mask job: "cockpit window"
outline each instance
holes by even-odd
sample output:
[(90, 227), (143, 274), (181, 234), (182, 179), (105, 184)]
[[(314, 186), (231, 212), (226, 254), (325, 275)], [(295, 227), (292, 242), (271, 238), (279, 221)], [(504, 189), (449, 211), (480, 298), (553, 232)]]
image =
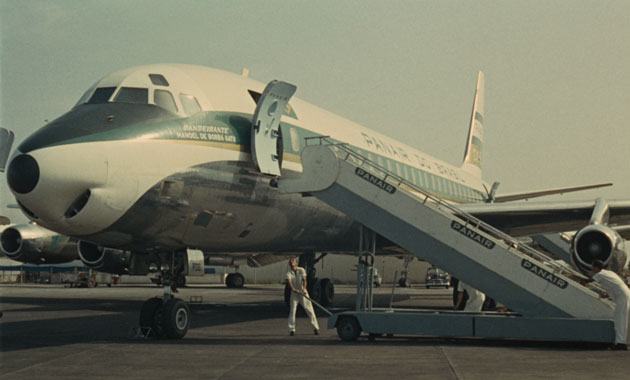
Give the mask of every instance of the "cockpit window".
[(131, 103), (148, 103), (148, 88), (142, 88), (122, 87), (118, 93), (114, 101), (116, 102)]
[(169, 91), (163, 90), (154, 90), (154, 100), (155, 104), (172, 112), (177, 114), (177, 107), (174, 99), (172, 95)]
[(114, 92), (116, 88), (114, 87), (104, 87), (102, 88), (97, 88), (94, 92), (94, 93), (88, 102), (88, 104), (102, 103), (106, 103)]
[(165, 86), (169, 86), (169, 84), (168, 82), (164, 76), (160, 74), (149, 74), (149, 77), (154, 85)]
[(76, 106), (86, 103), (92, 94), (96, 86), (96, 84), (95, 84), (89, 88), (81, 97), (75, 105)]
[(201, 108), (197, 100), (194, 96), (184, 94), (180, 94), (180, 100), (185, 113), (188, 115), (192, 115), (197, 113), (201, 111)]

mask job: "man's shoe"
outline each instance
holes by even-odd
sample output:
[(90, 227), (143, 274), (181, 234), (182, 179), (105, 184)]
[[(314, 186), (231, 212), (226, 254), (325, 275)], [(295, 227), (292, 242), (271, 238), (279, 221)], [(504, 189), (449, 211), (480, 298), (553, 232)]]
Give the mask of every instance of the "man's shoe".
[(627, 351), (628, 349), (628, 345), (626, 344), (618, 343), (613, 346), (613, 350), (620, 350)]
[(295, 331), (290, 331), (289, 334), (290, 336), (294, 336), (295, 335)]
[(314, 335), (320, 335), (319, 329), (314, 329)]

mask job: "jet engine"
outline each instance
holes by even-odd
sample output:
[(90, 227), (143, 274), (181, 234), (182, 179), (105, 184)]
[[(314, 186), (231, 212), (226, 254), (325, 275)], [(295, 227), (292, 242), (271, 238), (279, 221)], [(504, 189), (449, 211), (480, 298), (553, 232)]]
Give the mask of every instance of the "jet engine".
[(130, 271), (134, 255), (131, 252), (99, 246), (85, 241), (80, 241), (78, 245), (78, 251), (81, 261), (88, 267), (102, 272), (121, 275), (124, 274), (136, 274)]
[(626, 262), (626, 256), (624, 240), (618, 233), (608, 226), (601, 224), (592, 224), (583, 228), (576, 233), (572, 241), (571, 248), (571, 258), (573, 265), (583, 273), (586, 274), (591, 271), (591, 265), (594, 260), (601, 260), (611, 270), (620, 273)]
[(68, 237), (43, 228), (36, 224), (24, 224), (22, 225), (14, 225), (6, 227), (0, 234), (0, 249), (11, 259), (25, 263), (36, 264), (57, 264), (70, 262), (77, 259), (77, 242)]
[(610, 214), (609, 207), (606, 201), (602, 198), (598, 198), (594, 206), (591, 218), (588, 225), (577, 232), (574, 237), (571, 244), (571, 260), (574, 266), (584, 274), (590, 272), (593, 260), (601, 260), (605, 266), (618, 273), (622, 271), (627, 259), (625, 251), (625, 246), (624, 241), (618, 233), (608, 226)]

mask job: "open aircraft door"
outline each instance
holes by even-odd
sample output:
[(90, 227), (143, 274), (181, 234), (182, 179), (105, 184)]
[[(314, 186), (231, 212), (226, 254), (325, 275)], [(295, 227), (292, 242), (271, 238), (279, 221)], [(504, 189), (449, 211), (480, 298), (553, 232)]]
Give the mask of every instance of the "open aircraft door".
[(283, 113), (288, 104), (289, 100), (296, 91), (296, 86), (282, 81), (273, 80), (267, 85), (258, 101), (256, 109), (252, 120), (251, 141), (251, 150), (254, 163), (261, 173), (279, 176), (283, 152), (281, 131), (280, 130), (280, 120)]

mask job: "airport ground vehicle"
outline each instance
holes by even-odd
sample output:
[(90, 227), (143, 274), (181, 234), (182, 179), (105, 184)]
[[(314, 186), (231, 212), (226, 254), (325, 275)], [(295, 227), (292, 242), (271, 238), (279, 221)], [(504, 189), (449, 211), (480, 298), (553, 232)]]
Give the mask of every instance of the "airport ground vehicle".
[(426, 288), (428, 289), (434, 287), (443, 287), (448, 289), (450, 285), (450, 275), (446, 272), (436, 267), (432, 266), (427, 269), (426, 276)]

